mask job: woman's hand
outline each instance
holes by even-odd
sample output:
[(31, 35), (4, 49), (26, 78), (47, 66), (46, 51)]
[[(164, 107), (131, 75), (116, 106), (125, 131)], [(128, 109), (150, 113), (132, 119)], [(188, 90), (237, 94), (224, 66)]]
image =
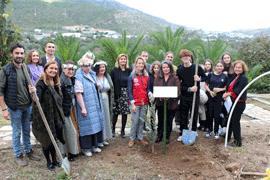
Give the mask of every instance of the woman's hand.
[(81, 111), (81, 113), (84, 117), (87, 116), (87, 112), (85, 108), (84, 107)]
[(137, 111), (135, 104), (132, 104), (131, 107), (133, 113), (136, 113)]
[(213, 88), (213, 91), (217, 93), (223, 91), (223, 88)]
[(216, 96), (215, 95), (213, 91), (209, 91), (209, 95), (210, 94), (212, 98)]
[(227, 101), (227, 97), (232, 95), (231, 94), (230, 92), (227, 93), (225, 93), (223, 94), (223, 98), (226, 102)]
[(101, 87), (101, 83), (97, 83), (97, 87), (100, 88)]
[(33, 93), (36, 92), (36, 90), (35, 86), (28, 85), (30, 86), (28, 86), (29, 92), (31, 94)]

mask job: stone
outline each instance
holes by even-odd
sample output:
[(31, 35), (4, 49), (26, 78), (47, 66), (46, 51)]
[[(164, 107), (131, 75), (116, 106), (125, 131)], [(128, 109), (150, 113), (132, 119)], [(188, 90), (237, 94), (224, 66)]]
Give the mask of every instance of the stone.
[(232, 163), (227, 164), (225, 168), (226, 170), (231, 172), (235, 175), (239, 173), (240, 169), (240, 164), (236, 162)]

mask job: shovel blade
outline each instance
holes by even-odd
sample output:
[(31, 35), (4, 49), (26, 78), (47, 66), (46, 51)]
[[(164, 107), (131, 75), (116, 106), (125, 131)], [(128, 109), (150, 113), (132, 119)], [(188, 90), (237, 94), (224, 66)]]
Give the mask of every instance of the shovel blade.
[(186, 145), (192, 145), (195, 141), (196, 137), (196, 133), (195, 131), (191, 131), (184, 129), (183, 131), (182, 138), (182, 142)]
[(71, 175), (71, 171), (70, 164), (67, 157), (66, 156), (63, 160), (62, 158), (62, 165), (61, 166), (64, 170), (66, 174), (70, 176)]

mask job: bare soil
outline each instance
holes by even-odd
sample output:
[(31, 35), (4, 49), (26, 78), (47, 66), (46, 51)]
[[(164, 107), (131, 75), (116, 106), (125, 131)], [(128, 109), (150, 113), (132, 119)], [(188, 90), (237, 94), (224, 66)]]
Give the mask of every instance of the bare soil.
[[(87, 157), (81, 154), (71, 163), (72, 171), (72, 176), (65, 178), (74, 179), (168, 179), (196, 179), (200, 180), (217, 179), (236, 179), (242, 166), (244, 172), (256, 172), (265, 173), (266, 168), (269, 167), (270, 158), (269, 143), (269, 134), (270, 122), (256, 120), (252, 120), (248, 117), (242, 116), (241, 122), (243, 142), (243, 147), (230, 147), (224, 148), (224, 138), (220, 138), (218, 141), (211, 138), (205, 138), (206, 133), (202, 131), (198, 131), (199, 134), (194, 145), (190, 146), (185, 145), (181, 142), (177, 142), (178, 133), (173, 131), (171, 136), (170, 143), (166, 147), (166, 155), (163, 154), (163, 143), (154, 144), (154, 152), (152, 152), (152, 144), (144, 146), (136, 140), (133, 148), (128, 148), (129, 137), (123, 139), (119, 136), (110, 140), (110, 145), (102, 148), (102, 152), (91, 157)], [(28, 166), (24, 167), (20, 167), (15, 163), (12, 149), (0, 150), (0, 179), (57, 179), (61, 179), (59, 175), (63, 175), (64, 171), (59, 167), (54, 171), (47, 170), (44, 156), (40, 147), (38, 147), (34, 150), (39, 153), (42, 158), (40, 162), (30, 161)], [(233, 172), (226, 170), (226, 166), (232, 163), (238, 163), (238, 168)], [(240, 176), (244, 179), (259, 179), (265, 176)]]

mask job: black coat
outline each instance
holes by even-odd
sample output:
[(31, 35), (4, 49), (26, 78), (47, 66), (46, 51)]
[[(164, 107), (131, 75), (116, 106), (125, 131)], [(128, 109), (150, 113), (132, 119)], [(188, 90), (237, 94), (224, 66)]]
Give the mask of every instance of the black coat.
[[(62, 72), (62, 63), (60, 58), (55, 56), (55, 60), (58, 64), (59, 74), (59, 78), (61, 76)], [(43, 68), (47, 62), (46, 60), (46, 56), (44, 56), (41, 58), (42, 62), (42, 63), (38, 65), (41, 65)]]
[(72, 100), (75, 96), (74, 91), (75, 77), (71, 77), (71, 83), (65, 75), (63, 72), (60, 77), (61, 85), (61, 87), (63, 98), (62, 106), (64, 113), (65, 116), (69, 116), (70, 114), (70, 110), (72, 106)]
[[(238, 96), (248, 83), (248, 79), (245, 73), (242, 73), (235, 82), (233, 86), (233, 91), (232, 91), (238, 98)], [(229, 81), (227, 85), (227, 92), (228, 90), (228, 89), (231, 83), (237, 76), (235, 73), (233, 74), (231, 79), (229, 79)], [(246, 101), (247, 97), (247, 89), (242, 95), (240, 98), (240, 100)]]

